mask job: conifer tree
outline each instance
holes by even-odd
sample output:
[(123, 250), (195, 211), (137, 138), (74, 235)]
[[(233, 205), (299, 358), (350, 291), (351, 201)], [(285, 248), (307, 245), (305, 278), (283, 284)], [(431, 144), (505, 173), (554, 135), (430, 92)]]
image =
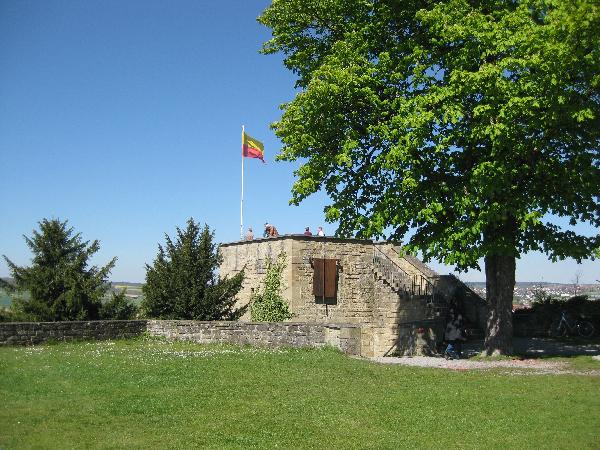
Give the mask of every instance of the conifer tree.
[(177, 235), (175, 241), (165, 234), (166, 246), (159, 245), (159, 250), (152, 266), (147, 265), (146, 283), (143, 288), (144, 296), (142, 307), (148, 317), (163, 319), (218, 320), (236, 320), (244, 313), (245, 308), (235, 309), (235, 296), (241, 288), (244, 276), (243, 270), (231, 278), (219, 279), (216, 271), (221, 260), (217, 247), (213, 240), (214, 234), (205, 223), (203, 229), (190, 218), (187, 222), (187, 227), (184, 231), (177, 227)]
[(16, 316), (37, 321), (86, 320), (98, 319), (101, 305), (101, 300), (110, 288), (107, 278), (116, 261), (116, 257), (103, 267), (99, 268), (94, 266), (88, 268), (89, 259), (99, 250), (99, 242), (95, 239), (90, 245), (89, 241), (82, 241), (80, 233), (74, 234), (73, 228), (68, 226), (66, 221), (43, 219), (39, 224), (39, 231), (34, 230), (32, 238), (24, 236), (26, 242), (33, 254), (32, 265), (28, 267), (20, 267), (4, 256), (14, 281), (14, 288), (19, 295), (15, 299), (12, 307)]

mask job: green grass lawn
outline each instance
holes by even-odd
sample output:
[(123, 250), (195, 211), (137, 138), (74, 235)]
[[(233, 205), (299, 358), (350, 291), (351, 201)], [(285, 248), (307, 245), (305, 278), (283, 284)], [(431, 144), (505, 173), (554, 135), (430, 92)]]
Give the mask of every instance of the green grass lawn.
[(387, 365), (349, 358), (332, 350), (264, 350), (247, 347), (211, 346), (140, 339), (126, 341), (62, 344), (28, 347), (0, 347), (0, 448), (244, 448), (478, 448), (597, 448), (600, 444), (600, 377), (565, 375), (517, 375), (504, 372), (458, 372)]

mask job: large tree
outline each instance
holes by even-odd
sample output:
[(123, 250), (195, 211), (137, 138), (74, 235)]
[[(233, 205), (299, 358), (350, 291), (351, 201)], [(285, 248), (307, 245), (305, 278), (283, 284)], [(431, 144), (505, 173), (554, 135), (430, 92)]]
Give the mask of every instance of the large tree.
[(79, 320), (91, 320), (99, 318), (103, 298), (110, 288), (107, 278), (116, 261), (116, 257), (103, 267), (88, 266), (90, 258), (99, 250), (99, 243), (96, 239), (91, 243), (82, 240), (80, 233), (75, 233), (66, 221), (43, 219), (39, 224), (39, 231), (34, 230), (32, 237), (24, 236), (26, 243), (33, 253), (32, 265), (28, 267), (20, 267), (4, 256), (14, 281), (14, 287), (20, 295), (15, 299), (12, 307), (17, 317), (29, 320), (44, 321)]
[(293, 204), (324, 188), (332, 202), (324, 209), (329, 222), (339, 221), (338, 236), (381, 237), (399, 240), (408, 235), (408, 250), (421, 251), (426, 259), (435, 258), (462, 269), (479, 268), (478, 260), (484, 258), (488, 301), (490, 309), (485, 345), (487, 353), (512, 353), (512, 305), (516, 259), (528, 251), (543, 251), (553, 260), (571, 257), (578, 261), (591, 255), (600, 243), (600, 236), (584, 236), (559, 225), (556, 216), (566, 217), (572, 226), (579, 222), (600, 226), (599, 188), (600, 94), (600, 15), (598, 1), (589, 0), (274, 0), (258, 20), (272, 29), (272, 39), (264, 44), (263, 53), (284, 53), (284, 64), (297, 75), (297, 94), (292, 101), (282, 106), (283, 116), (272, 126), (284, 145), (278, 159), (301, 162), (292, 191)]
[(166, 246), (159, 245), (158, 253), (152, 266), (146, 265), (146, 282), (143, 288), (144, 298), (142, 302), (142, 308), (149, 317), (164, 319), (221, 320), (235, 320), (243, 314), (246, 308), (235, 309), (235, 296), (241, 288), (244, 276), (243, 270), (231, 278), (218, 278), (217, 269), (221, 259), (216, 245), (213, 241), (214, 234), (205, 223), (203, 229), (190, 218), (185, 229), (176, 228), (177, 235), (175, 241), (165, 234)]

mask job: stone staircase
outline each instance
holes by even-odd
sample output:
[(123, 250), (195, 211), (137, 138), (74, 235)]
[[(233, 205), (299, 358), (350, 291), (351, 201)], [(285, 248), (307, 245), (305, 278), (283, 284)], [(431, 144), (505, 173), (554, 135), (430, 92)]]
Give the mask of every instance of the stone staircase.
[(378, 279), (382, 280), (390, 286), (393, 290), (399, 294), (404, 294), (409, 295), (413, 294), (413, 279), (407, 272), (402, 269), (390, 258), (378, 248), (374, 246), (373, 259), (373, 269), (375, 274)]
[(415, 332), (418, 327), (424, 327), (430, 330), (429, 348), (439, 347), (442, 343), (447, 320), (451, 307), (462, 313), (467, 327), (467, 340), (478, 341), (484, 337), (485, 323), (487, 319), (487, 306), (484, 300), (453, 275), (439, 275), (415, 257), (405, 255), (399, 247), (386, 243), (373, 244), (373, 271), (376, 278), (398, 296), (398, 298), (412, 313), (393, 324), (394, 330), (390, 340), (390, 346), (384, 355), (403, 354), (415, 354)]
[[(407, 297), (413, 301), (418, 301), (426, 303), (427, 319), (436, 319), (445, 317), (448, 310), (448, 305), (444, 296), (437, 290), (432, 282), (426, 275), (436, 274), (416, 259), (412, 257), (415, 261), (408, 261), (419, 270), (417, 274), (410, 274), (389, 256), (376, 246), (373, 246), (373, 268), (375, 276), (391, 287), (391, 289), (399, 295)], [(422, 270), (416, 263), (423, 266), (426, 270)]]

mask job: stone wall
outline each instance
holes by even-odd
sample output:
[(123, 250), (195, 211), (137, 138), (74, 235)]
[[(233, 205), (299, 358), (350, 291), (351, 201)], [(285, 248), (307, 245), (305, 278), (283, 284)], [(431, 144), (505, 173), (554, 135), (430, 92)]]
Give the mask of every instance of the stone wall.
[[(220, 276), (233, 276), (243, 269), (245, 273), (244, 282), (241, 290), (237, 296), (237, 306), (241, 307), (248, 304), (253, 293), (260, 287), (260, 283), (264, 278), (268, 261), (274, 261), (281, 252), (286, 254), (288, 264), (283, 274), (283, 281), (284, 287), (283, 294), (286, 299), (291, 298), (291, 279), (290, 256), (292, 252), (291, 241), (280, 238), (272, 238), (270, 239), (256, 239), (252, 241), (240, 242), (235, 245), (221, 245), (219, 251), (223, 259), (219, 269)], [(250, 314), (249, 309), (240, 320), (250, 321)]]
[[(238, 306), (246, 305), (250, 300), (252, 293), (260, 288), (266, 272), (266, 264), (268, 259), (274, 260), (280, 252), (284, 252), (288, 263), (283, 274), (284, 288), (282, 294), (289, 304), (295, 320), (310, 322), (358, 323), (363, 324), (372, 322), (374, 282), (372, 267), (373, 241), (299, 236), (282, 236), (278, 238), (260, 239), (247, 242), (237, 242), (221, 245), (219, 250), (224, 259), (219, 269), (220, 276), (232, 276), (244, 268), (245, 276), (243, 287), (237, 297)], [(313, 269), (311, 263), (312, 258), (339, 259), (338, 290), (336, 301), (323, 301), (313, 295)], [(250, 320), (249, 311), (241, 319), (246, 321)]]
[(0, 345), (25, 345), (38, 344), (53, 341), (102, 340), (137, 337), (146, 331), (147, 325), (146, 320), (120, 321), (114, 321), (81, 321), (59, 322), (16, 322), (0, 323)]
[[(537, 315), (534, 312), (518, 310), (513, 315), (513, 332), (515, 337), (548, 337), (550, 334), (550, 328), (547, 323), (545, 324), (539, 320)], [(554, 322), (553, 326), (556, 327), (558, 324)]]
[[(292, 289), (290, 303), (292, 311), (300, 320), (312, 322), (331, 322), (352, 323), (368, 325), (373, 324), (374, 288), (374, 274), (372, 268), (373, 247), (371, 241), (326, 238), (293, 239), (291, 263)], [(337, 297), (333, 300), (320, 298), (313, 296), (313, 276), (314, 270), (311, 263), (312, 258), (338, 259)]]
[(414, 355), (418, 328), (425, 328), (431, 342), (442, 339), (444, 326), (443, 320), (426, 319), (426, 302), (418, 297), (398, 294), (391, 290), (384, 280), (377, 280), (375, 288), (375, 320), (373, 324), (373, 353), (378, 356), (407, 355)]
[(0, 345), (32, 345), (55, 341), (104, 340), (136, 337), (147, 331), (152, 336), (159, 336), (175, 340), (186, 340), (202, 343), (227, 343), (243, 345), (254, 345), (272, 347), (286, 346), (299, 347), (317, 347), (329, 345), (339, 349), (345, 353), (353, 355), (361, 355), (361, 327), (354, 324), (274, 323), (224, 322), (208, 322), (176, 320), (138, 320), (136, 321), (40, 322), (30, 322), (0, 323)]
[[(438, 325), (426, 321), (426, 299), (399, 293), (383, 280), (376, 278), (373, 263), (374, 245), (408, 273), (412, 276), (424, 274), (415, 262), (400, 258), (392, 243), (375, 243), (371, 240), (343, 239), (324, 237), (292, 236), (236, 242), (220, 245), (220, 251), (224, 259), (219, 269), (221, 276), (232, 276), (244, 268), (246, 276), (242, 290), (237, 297), (239, 307), (248, 303), (253, 292), (260, 288), (265, 275), (266, 260), (275, 258), (281, 251), (287, 255), (287, 266), (283, 275), (284, 289), (282, 293), (294, 315), (292, 320), (315, 323), (349, 323), (362, 325), (362, 354), (366, 356), (413, 352), (415, 329), (424, 326), (430, 328), (432, 336), (439, 336)], [(311, 262), (312, 258), (338, 259), (337, 298), (325, 301), (313, 295), (313, 268)], [(250, 320), (248, 312), (241, 320)]]
[(329, 345), (339, 349), (345, 353), (353, 355), (361, 355), (361, 327), (353, 324), (278, 323), (226, 322), (175, 321), (156, 321), (152, 320), (148, 322), (149, 335), (162, 336), (171, 340), (185, 340), (203, 343), (228, 343), (242, 345), (251, 345), (271, 347), (291, 346), (296, 347), (318, 347)]
[[(288, 262), (283, 274), (284, 288), (282, 294), (287, 301), (293, 314), (292, 320), (313, 323), (340, 323), (359, 324), (363, 326), (362, 355), (374, 355), (373, 344), (378, 337), (379, 329), (374, 330), (375, 288), (375, 280), (372, 267), (373, 243), (369, 240), (341, 239), (326, 237), (311, 237), (294, 235), (275, 238), (230, 243), (221, 245), (220, 250), (223, 260), (219, 270), (221, 276), (232, 276), (244, 268), (245, 276), (243, 287), (237, 297), (237, 306), (246, 305), (250, 300), (252, 293), (261, 288), (265, 273), (266, 262), (268, 258), (275, 259), (279, 253), (284, 252)], [(337, 297), (333, 300), (318, 298), (313, 295), (313, 272), (312, 258), (338, 259)], [(248, 311), (240, 320), (249, 322), (250, 316)], [(397, 299), (397, 295), (390, 290), (391, 295)]]

